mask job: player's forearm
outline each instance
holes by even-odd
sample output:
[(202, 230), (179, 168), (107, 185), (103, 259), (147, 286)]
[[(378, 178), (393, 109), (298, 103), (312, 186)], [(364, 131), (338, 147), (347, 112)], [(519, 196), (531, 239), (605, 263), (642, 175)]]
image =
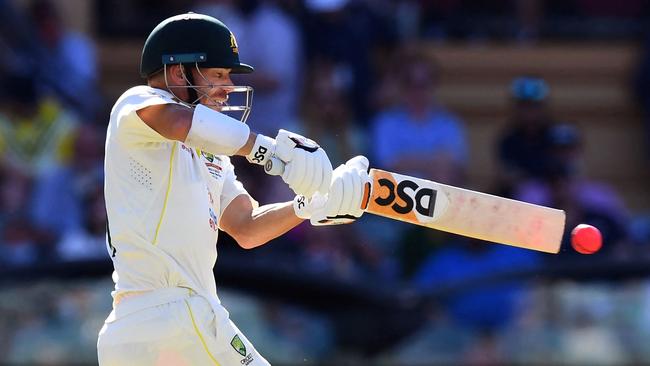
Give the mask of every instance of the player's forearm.
[(247, 249), (251, 249), (265, 244), (269, 241), (285, 233), (301, 223), (303, 219), (297, 217), (292, 206), (292, 202), (285, 202), (266, 205), (260, 207), (253, 210), (250, 221), (243, 228), (244, 234), (240, 235), (237, 242), (243, 247)]

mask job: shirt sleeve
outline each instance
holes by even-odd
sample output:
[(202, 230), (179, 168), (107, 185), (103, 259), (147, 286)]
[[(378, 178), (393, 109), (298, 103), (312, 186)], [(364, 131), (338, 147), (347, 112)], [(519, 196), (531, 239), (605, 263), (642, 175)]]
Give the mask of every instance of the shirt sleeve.
[(148, 125), (138, 116), (137, 111), (144, 108), (154, 105), (167, 104), (179, 104), (169, 94), (164, 91), (144, 86), (141, 86), (132, 88), (125, 92), (115, 105), (111, 113), (111, 121), (114, 125), (113, 128), (120, 140), (129, 144), (144, 144), (154, 142), (168, 142), (169, 140), (162, 136)]
[(238, 181), (234, 171), (234, 167), (229, 161), (226, 166), (223, 188), (221, 196), (219, 198), (220, 203), (219, 212), (219, 219), (221, 218), (225, 210), (232, 201), (239, 195), (246, 195), (250, 199), (253, 206), (255, 208), (259, 207), (259, 203), (251, 197), (244, 187), (242, 183)]

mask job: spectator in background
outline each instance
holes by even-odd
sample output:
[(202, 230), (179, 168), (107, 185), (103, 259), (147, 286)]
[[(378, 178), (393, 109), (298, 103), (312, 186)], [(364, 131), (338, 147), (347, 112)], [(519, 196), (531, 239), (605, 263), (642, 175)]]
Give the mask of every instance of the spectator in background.
[[(351, 106), (353, 102), (347, 85), (336, 64), (327, 60), (312, 60), (306, 79), (303, 118), (305, 128), (308, 134), (318, 140), (327, 151), (330, 158), (334, 165), (344, 162), (348, 157), (365, 153), (367, 133), (361, 126), (354, 121), (354, 114)], [(310, 268), (341, 278), (370, 278), (395, 279), (395, 263), (390, 255), (385, 255), (386, 248), (371, 240), (366, 233), (369, 227), (356, 225), (344, 228), (334, 228), (325, 233), (316, 234), (313, 230), (305, 232), (304, 244), (299, 245)]]
[(38, 245), (42, 243), (40, 234), (33, 225), (27, 211), (31, 198), (31, 178), (20, 171), (7, 166), (0, 165), (0, 264), (7, 266), (27, 265), (35, 263), (41, 256), (44, 248)]
[[(98, 127), (92, 124), (79, 125), (74, 133), (72, 159), (66, 164), (53, 166), (45, 172), (37, 176), (34, 192), (34, 200), (32, 208), (34, 223), (40, 228), (49, 232), (56, 238), (60, 238), (63, 234), (83, 231), (95, 213), (87, 210), (92, 207), (84, 202), (90, 194), (103, 187), (103, 134), (99, 132)], [(65, 215), (58, 214), (65, 211)]]
[(302, 62), (301, 36), (298, 25), (281, 7), (282, 0), (248, 0), (230, 1), (219, 0), (200, 2), (197, 11), (220, 19), (237, 35), (240, 55), (256, 65), (255, 73), (246, 76), (246, 84), (250, 84), (255, 89), (254, 100), (255, 107), (251, 112), (247, 123), (256, 126), (261, 133), (274, 134), (280, 128), (291, 130), (301, 130), (297, 116), (300, 87)]
[[(542, 176), (523, 181), (516, 187), (514, 198), (536, 204), (564, 209), (567, 215), (566, 229), (570, 230), (578, 224), (583, 223), (591, 224), (599, 228), (603, 235), (604, 247), (599, 253), (608, 253), (626, 238), (626, 225), (628, 214), (627, 210), (617, 192), (611, 187), (603, 183), (594, 181), (585, 176), (582, 145), (583, 141), (577, 128), (569, 124), (558, 124), (549, 129), (549, 135), (548, 163)], [(570, 235), (565, 234), (563, 246), (567, 247)]]
[(104, 202), (103, 187), (100, 183), (94, 186), (81, 198), (82, 208), (84, 213), (82, 225), (80, 227), (66, 231), (57, 245), (58, 257), (65, 261), (96, 259), (107, 260), (106, 235), (106, 210)]
[(512, 107), (510, 121), (499, 138), (498, 145), (498, 157), (500, 168), (498, 194), (508, 197), (512, 197), (512, 189), (520, 180), (542, 177), (548, 163), (548, 151), (550, 147), (549, 132), (552, 122), (547, 103), (549, 88), (546, 82), (540, 78), (528, 76), (524, 76), (515, 79), (511, 84)]
[(117, 39), (145, 37), (150, 31), (154, 27), (163, 19), (171, 15), (186, 12), (191, 1), (183, 0), (141, 0), (135, 1), (113, 0), (93, 1), (94, 11), (92, 15), (94, 19), (94, 29), (97, 35), (103, 39)]
[(515, 11), (518, 22), (515, 33), (516, 39), (522, 42), (535, 42), (540, 36), (544, 15), (544, 2), (541, 0), (516, 0), (515, 5), (516, 10)]
[[(438, 64), (424, 54), (414, 50), (402, 49), (396, 54), (394, 66), (388, 68), (378, 98), (388, 102), (378, 102), (384, 105), (373, 120), (371, 134), (373, 163), (376, 167), (422, 178), (454, 185), (461, 185), (464, 178), (468, 152), (465, 127), (462, 121), (439, 104), (435, 98), (435, 92), (438, 85), (439, 73)], [(373, 240), (383, 247), (384, 251), (399, 258), (401, 275), (408, 278), (411, 274), (434, 248), (436, 244), (446, 242), (449, 238), (447, 234), (438, 235), (428, 230), (396, 222), (383, 220), (378, 223), (376, 218), (366, 218), (365, 223), (373, 230), (368, 230)]]
[(28, 50), (34, 47), (34, 40), (29, 36), (30, 28), (25, 16), (18, 8), (14, 1), (0, 0), (0, 77), (5, 77), (4, 73), (10, 71), (15, 72), (20, 71), (24, 71), (25, 68), (29, 68), (34, 61), (28, 55)]
[(395, 261), (383, 252), (381, 246), (376, 245), (370, 240), (368, 235), (364, 235), (366, 230), (361, 231), (350, 226), (346, 227), (339, 227), (317, 233), (313, 230), (306, 230), (301, 247), (301, 260), (312, 273), (320, 273), (327, 277), (358, 283), (366, 281), (380, 280), (384, 282), (394, 280), (396, 276)]
[(647, 28), (642, 50), (641, 57), (639, 60), (635, 76), (634, 85), (635, 93), (642, 112), (643, 122), (645, 126), (645, 143), (646, 159), (650, 167), (650, 27)]
[(49, 0), (36, 0), (31, 3), (30, 12), (40, 46), (40, 50), (41, 69), (37, 79), (52, 93), (59, 96), (64, 103), (88, 117), (92, 117), (99, 106), (100, 100), (97, 85), (97, 71), (96, 50), (93, 42), (83, 34), (67, 29), (61, 18), (55, 5)]
[(321, 60), (312, 62), (306, 78), (307, 82), (303, 105), (303, 123), (308, 134), (321, 143), (323, 147), (328, 149), (328, 155), (334, 164), (343, 163), (350, 156), (365, 154), (367, 132), (354, 122), (354, 114), (351, 106), (353, 102), (344, 80), (344, 76), (338, 73), (339, 69), (331, 62)]
[(395, 33), (391, 24), (372, 10), (366, 2), (343, 0), (306, 0), (307, 15), (301, 20), (304, 34), (304, 45), (307, 57), (307, 62), (311, 64), (315, 60), (326, 60), (337, 66), (337, 71), (350, 93), (353, 104), (354, 120), (366, 126), (371, 117), (370, 102), (370, 93), (374, 88), (374, 84), (377, 62), (381, 62), (381, 58), (376, 57), (382, 48), (386, 48), (394, 43)]
[[(650, 168), (650, 26), (646, 25), (645, 33), (641, 52), (641, 56), (636, 67), (633, 86), (635, 95), (640, 109), (644, 127), (645, 159), (647, 168)], [(629, 226), (629, 231), (631, 242), (644, 245), (650, 244), (650, 211), (647, 211), (632, 219)]]
[(509, 363), (499, 344), (499, 337), (521, 311), (520, 302), (522, 296), (531, 285), (527, 282), (514, 278), (508, 281), (498, 280), (520, 271), (526, 271), (538, 265), (541, 259), (538, 253), (524, 249), (482, 242), (478, 240), (456, 237), (452, 242), (425, 258), (421, 267), (409, 280), (415, 289), (424, 296), (430, 296), (429, 311), (428, 319), (417, 333), (410, 337), (391, 352), (400, 363), (409, 362), (417, 363), (425, 357), (432, 358), (451, 364), (492, 365)]
[(63, 164), (69, 159), (71, 144), (74, 128), (79, 124), (75, 116), (58, 103), (56, 99), (42, 97), (37, 91), (35, 81), (30, 76), (22, 75), (11, 75), (3, 82), (4, 96), (0, 102), (0, 156), (3, 161), (24, 174), (30, 176), (38, 175), (55, 164)]
[(489, 285), (490, 275), (495, 277), (508, 273), (534, 268), (540, 262), (540, 255), (533, 251), (501, 245), (496, 245), (472, 239), (458, 239), (454, 245), (447, 245), (428, 257), (412, 279), (414, 286), (421, 291), (428, 292), (437, 289), (451, 288), (455, 285), (459, 285), (460, 294), (452, 294), (447, 297), (446, 308), (447, 317), (454, 323), (464, 328), (492, 331), (498, 330), (507, 325), (516, 310), (516, 302), (525, 287), (521, 281), (501, 282), (494, 285)]
[(644, 11), (648, 8), (646, 0), (628, 0), (618, 3), (607, 0), (574, 0), (576, 6), (582, 16), (593, 18), (623, 18), (632, 19), (644, 14)]
[[(428, 39), (467, 38), (474, 40), (482, 40), (488, 38), (513, 39), (524, 42), (535, 41), (540, 34), (544, 13), (544, 2), (540, 0), (479, 1), (447, 0), (431, 1), (421, 0), (398, 1), (397, 11), (398, 21), (402, 19), (400, 28), (404, 30), (404, 24), (416, 23), (410, 27), (416, 27), (419, 22), (419, 32), (421, 36)], [(411, 15), (404, 20), (405, 9)]]
[(409, 50), (402, 50), (397, 55), (395, 64), (388, 70), (384, 82), (391, 86), (384, 85), (384, 89), (392, 89), (398, 93), (386, 98), (396, 101), (395, 105), (386, 107), (378, 112), (372, 123), (372, 133), (374, 163), (379, 167), (445, 183), (458, 185), (463, 178), (468, 156), (468, 151), (464, 124), (460, 119), (448, 111), (435, 100), (435, 93), (439, 79), (438, 65), (424, 54)]
[[(219, 19), (231, 29), (239, 35), (240, 33), (244, 32), (245, 27), (244, 22), (243, 15), (237, 5), (237, 0), (198, 0), (193, 7), (197, 13), (206, 14)], [(240, 43), (244, 43), (240, 41), (242, 37), (238, 37), (238, 45), (241, 53), (242, 50)]]

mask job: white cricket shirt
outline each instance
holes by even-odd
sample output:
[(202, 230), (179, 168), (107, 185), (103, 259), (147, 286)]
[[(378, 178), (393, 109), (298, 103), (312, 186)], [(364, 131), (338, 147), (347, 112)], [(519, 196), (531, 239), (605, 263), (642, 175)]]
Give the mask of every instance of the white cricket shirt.
[(219, 156), (197, 151), (182, 143), (164, 138), (141, 120), (135, 111), (151, 105), (177, 103), (169, 92), (145, 86), (138, 86), (128, 90), (118, 99), (111, 112), (105, 147), (105, 196), (109, 227), (109, 252), (114, 264), (115, 296), (124, 291), (144, 291), (167, 287), (188, 287), (205, 294), (217, 294), (213, 272), (217, 256), (216, 242), (218, 235), (219, 220), (224, 210), (237, 195), (248, 194), (236, 177), (233, 166), (227, 156)]

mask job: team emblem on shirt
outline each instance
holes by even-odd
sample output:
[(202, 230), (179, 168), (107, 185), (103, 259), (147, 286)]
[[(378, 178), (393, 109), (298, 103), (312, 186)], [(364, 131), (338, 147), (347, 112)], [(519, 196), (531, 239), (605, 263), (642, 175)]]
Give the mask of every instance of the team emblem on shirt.
[(202, 151), (201, 150), (201, 154), (207, 161), (212, 163), (214, 161), (215, 157), (214, 155), (208, 152)]
[(220, 164), (222, 162), (221, 158), (208, 152), (202, 151), (200, 153), (205, 159), (205, 164), (208, 169), (209, 173), (216, 179), (220, 178), (223, 170)]
[(244, 344), (238, 335), (235, 335), (232, 339), (230, 343), (235, 350), (243, 356), (246, 356), (247, 352), (246, 348)]

